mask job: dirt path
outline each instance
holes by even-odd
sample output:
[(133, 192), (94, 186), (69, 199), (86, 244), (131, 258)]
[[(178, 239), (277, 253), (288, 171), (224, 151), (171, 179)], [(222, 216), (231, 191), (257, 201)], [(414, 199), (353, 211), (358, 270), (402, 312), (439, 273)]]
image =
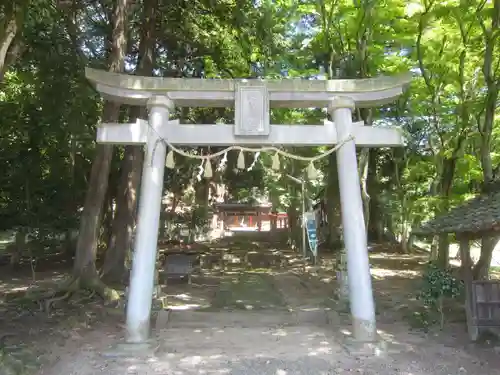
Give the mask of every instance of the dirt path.
[[(382, 336), (398, 351), (391, 351), (384, 357), (357, 358), (346, 351), (338, 329), (349, 329), (349, 314), (339, 313), (338, 326), (328, 325), (325, 313), (325, 302), (333, 297), (334, 285), (319, 278), (282, 270), (268, 273), (243, 272), (231, 278), (225, 278), (212, 295), (209, 308), (196, 311), (173, 311), (166, 329), (156, 331), (153, 337), (158, 349), (147, 357), (131, 356), (124, 358), (110, 358), (102, 355), (122, 338), (114, 330), (103, 327), (82, 338), (80, 344), (68, 348), (57, 365), (40, 373), (47, 375), (86, 375), (145, 374), (186, 375), (197, 374), (274, 375), (325, 374), (436, 375), (463, 374), (486, 375), (500, 375), (500, 361), (493, 363), (480, 358), (463, 346), (453, 345), (453, 340), (448, 340), (447, 344), (430, 336), (410, 332), (405, 323), (383, 321), (379, 326)], [(190, 295), (187, 288), (183, 295)]]

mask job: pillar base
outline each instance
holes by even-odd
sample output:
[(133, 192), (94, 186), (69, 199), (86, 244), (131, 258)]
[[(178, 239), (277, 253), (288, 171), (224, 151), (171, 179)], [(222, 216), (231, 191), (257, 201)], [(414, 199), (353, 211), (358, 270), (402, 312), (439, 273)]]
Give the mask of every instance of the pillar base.
[(373, 341), (366, 341), (358, 340), (345, 335), (341, 343), (343, 347), (350, 355), (358, 357), (385, 357), (388, 352), (388, 347), (387, 342), (382, 340), (379, 338)]
[(109, 358), (130, 357), (149, 357), (154, 356), (159, 347), (159, 345), (156, 341), (152, 340), (147, 341), (142, 343), (128, 343), (130, 342), (119, 343), (101, 353), (101, 356)]
[(373, 342), (377, 341), (377, 332), (375, 326), (375, 321), (370, 321), (359, 319), (355, 317), (352, 317), (352, 325), (353, 337), (357, 340), (361, 342)]
[(327, 324), (333, 329), (333, 333), (336, 340), (346, 351), (350, 355), (357, 357), (383, 357), (389, 353), (399, 353), (405, 350), (401, 345), (384, 340), (377, 334), (372, 335), (364, 333), (364, 339), (360, 339), (359, 326), (357, 339), (354, 332), (354, 323), (351, 321), (352, 335), (348, 333), (349, 329), (348, 312), (348, 306), (343, 310), (340, 301), (336, 301), (333, 306), (328, 306), (325, 310)]

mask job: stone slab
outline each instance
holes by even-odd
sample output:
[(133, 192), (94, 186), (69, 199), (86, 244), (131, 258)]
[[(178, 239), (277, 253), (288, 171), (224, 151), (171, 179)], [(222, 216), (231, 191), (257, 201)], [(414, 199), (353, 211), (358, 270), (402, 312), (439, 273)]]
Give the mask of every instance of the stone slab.
[(161, 310), (157, 312), (156, 320), (155, 325), (155, 330), (159, 331), (167, 328), (168, 323), (170, 318), (171, 310), (172, 309), (169, 309), (165, 310)]

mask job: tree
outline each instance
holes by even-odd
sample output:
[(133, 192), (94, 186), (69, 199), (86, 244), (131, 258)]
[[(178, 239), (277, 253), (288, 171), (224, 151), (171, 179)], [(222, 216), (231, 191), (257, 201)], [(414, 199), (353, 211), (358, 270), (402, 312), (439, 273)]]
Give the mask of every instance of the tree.
[[(103, 277), (111, 281), (121, 281), (125, 274), (125, 260), (131, 249), (136, 218), (138, 195), (143, 159), (143, 147), (130, 145), (125, 147), (123, 159), (121, 165), (121, 173), (116, 204), (116, 210), (113, 221), (111, 239), (105, 257), (103, 268)], [(143, 4), (142, 23), (140, 33), (140, 39), (138, 51), (136, 75), (144, 76), (152, 75), (154, 67), (156, 36), (158, 0), (145, 0)], [(146, 108), (132, 107), (129, 116), (132, 122), (139, 118), (147, 118)]]
[[(360, 150), (359, 163), (369, 239), (400, 241), (402, 250), (408, 251), (412, 227), (456, 205), (481, 190), (481, 184), (497, 178), (500, 163), (498, 123), (499, 72), (499, 5), (496, 1), (472, 0), (441, 3), (431, 0), (408, 3), (401, 0), (385, 2), (338, 0), (307, 1), (219, 2), (192, 1), (179, 3), (151, 0), (128, 2), (107, 0), (89, 1), (17, 0), (0, 5), (0, 42), (2, 83), (0, 87), (0, 158), (7, 172), (0, 174), (0, 205), (3, 229), (22, 228), (40, 243), (63, 233), (69, 238), (80, 220), (80, 234), (74, 268), (75, 286), (91, 285), (106, 290), (97, 276), (96, 258), (104, 257), (103, 274), (106, 282), (123, 280), (125, 259), (131, 247), (142, 162), (142, 147), (96, 146), (91, 140), (99, 115), (103, 121), (129, 121), (146, 117), (145, 108), (131, 108), (102, 102), (84, 79), (83, 66), (107, 68), (113, 71), (166, 77), (315, 79), (326, 71), (327, 78), (360, 78), (411, 70), (416, 74), (408, 91), (398, 102), (369, 110), (355, 110), (354, 117), (374, 126), (401, 125), (407, 141), (405, 149)], [(250, 171), (235, 171), (237, 153), (229, 153), (225, 171), (215, 166), (213, 179), (197, 181), (199, 161), (177, 157), (176, 168), (165, 173), (165, 193), (175, 197), (173, 206), (191, 206), (190, 216), (199, 224), (205, 221), (211, 202), (208, 197), (216, 184), (229, 199), (245, 201), (270, 198), (277, 209), (289, 211), (292, 230), (298, 223), (300, 192), (283, 174), (302, 177), (305, 163), (282, 159), (280, 173), (269, 171), (272, 155), (261, 155)], [(336, 160), (335, 155), (318, 163), (327, 200), (331, 249), (340, 248), (341, 229)], [(175, 116), (188, 123), (233, 122), (233, 108), (177, 108)], [(323, 109), (271, 109), (274, 123), (318, 123), (328, 116)], [(484, 277), (489, 265), (493, 241), (485, 237), (481, 258), (476, 267), (476, 277)], [(444, 267), (447, 261), (449, 237), (443, 236), (435, 255)], [(300, 149), (289, 147), (292, 152), (310, 156), (325, 150), (321, 148)], [(199, 147), (188, 150), (202, 155), (219, 148)], [(97, 237), (105, 238), (97, 245)]]
[[(483, 104), (477, 114), (476, 119), (480, 136), (480, 157), (483, 174), (483, 181), (486, 183), (490, 182), (495, 178), (491, 154), (492, 148), (492, 136), (498, 103), (500, 88), (500, 32), (500, 0), (494, 0), (490, 6), (487, 1), (481, 1), (477, 6), (475, 15), (482, 31), (482, 39), (484, 46), (482, 72), (486, 88), (486, 93)], [(492, 254), (496, 243), (498, 242), (498, 238), (483, 238), (480, 258), (474, 268), (473, 274), (475, 279), (483, 279), (487, 277), (492, 258)], [(495, 169), (499, 169), (500, 165)]]
[(0, 5), (0, 82), (2, 82), (4, 77), (5, 72), (8, 66), (14, 61), (18, 54), (21, 47), (20, 43), (16, 43), (16, 37), (18, 42), (19, 41), (26, 11), (29, 5), (29, 0), (12, 0)]
[[(80, 221), (80, 227), (73, 270), (75, 281), (82, 286), (95, 289), (101, 296), (107, 299), (115, 299), (117, 295), (115, 291), (105, 286), (100, 280), (96, 265), (97, 245), (102, 208), (108, 184), (109, 170), (113, 152), (113, 145), (97, 145), (95, 156), (92, 166), (88, 188)], [(116, 0), (113, 4), (113, 16), (112, 21), (113, 25), (109, 61), (109, 71), (114, 72), (122, 72), (124, 68), (127, 45), (127, 34), (128, 0)], [(102, 117), (103, 122), (118, 122), (120, 106), (115, 103), (106, 101), (103, 108)]]

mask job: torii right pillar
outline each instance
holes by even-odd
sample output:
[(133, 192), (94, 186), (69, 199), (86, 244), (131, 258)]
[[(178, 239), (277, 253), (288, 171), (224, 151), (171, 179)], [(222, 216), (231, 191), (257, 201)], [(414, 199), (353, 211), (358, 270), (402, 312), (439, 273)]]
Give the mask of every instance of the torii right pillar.
[[(350, 307), (352, 319), (353, 337), (356, 341), (369, 342), (376, 341), (377, 334), (375, 316), (375, 309), (372, 288), (363, 206), (358, 168), (355, 139), (352, 139), (342, 145), (337, 151), (337, 160), (344, 244), (346, 249)], [(347, 139), (352, 133), (352, 112), (355, 107), (355, 103), (352, 99), (345, 97), (334, 97), (329, 104), (328, 110), (334, 121), (338, 140)]]

